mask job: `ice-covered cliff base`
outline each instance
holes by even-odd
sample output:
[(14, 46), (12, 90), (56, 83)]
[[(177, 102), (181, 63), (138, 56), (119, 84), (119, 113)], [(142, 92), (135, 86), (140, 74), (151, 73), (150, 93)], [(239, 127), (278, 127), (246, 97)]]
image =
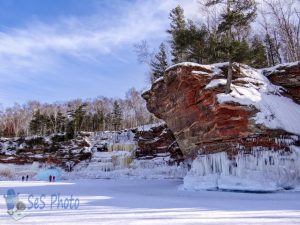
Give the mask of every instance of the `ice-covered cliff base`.
[(191, 169), (185, 177), (183, 188), (189, 190), (229, 190), (244, 191), (263, 192), (293, 189), (300, 186), (300, 148), (296, 146), (291, 146), (292, 152), (276, 151), (269, 151), (262, 149), (254, 149), (252, 153), (240, 153), (230, 160), (226, 152), (198, 156), (193, 162)]

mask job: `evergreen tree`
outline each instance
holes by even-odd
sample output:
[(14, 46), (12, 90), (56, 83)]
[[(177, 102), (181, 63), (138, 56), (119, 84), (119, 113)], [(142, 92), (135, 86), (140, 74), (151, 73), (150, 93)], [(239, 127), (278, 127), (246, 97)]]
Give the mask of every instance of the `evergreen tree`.
[(207, 47), (207, 62), (210, 63), (222, 62), (226, 60), (226, 55), (224, 55), (225, 49), (221, 46), (223, 45), (221, 40), (223, 40), (215, 34), (217, 33), (210, 33), (207, 42), (208, 46)]
[(232, 53), (232, 61), (236, 62), (240, 62), (247, 63), (249, 62), (250, 52), (250, 48), (248, 43), (245, 39), (241, 41), (235, 40), (232, 41), (232, 45), (235, 47), (232, 50), (231, 55)]
[(155, 80), (165, 75), (164, 74), (164, 73), (168, 66), (167, 51), (166, 47), (164, 43), (161, 43), (159, 47), (159, 51), (154, 57), (151, 61), (151, 68), (153, 79), (154, 80)]
[(105, 127), (104, 125), (105, 129), (106, 130), (111, 130), (112, 118), (112, 113), (107, 113), (105, 116)]
[(105, 116), (103, 110), (97, 110), (97, 118), (98, 124), (97, 131), (100, 131), (106, 129), (104, 128), (105, 122)]
[(86, 109), (85, 111), (86, 104), (82, 104), (79, 106), (74, 110), (72, 110), (68, 112), (69, 120), (67, 123), (67, 127), (66, 130), (68, 138), (75, 138), (76, 136), (81, 130), (85, 115), (86, 115)]
[(58, 112), (57, 117), (57, 131), (60, 132), (64, 132), (65, 130), (66, 117), (60, 112)]
[(120, 106), (118, 102), (116, 101), (114, 101), (114, 106), (112, 114), (112, 124), (114, 128), (114, 130), (116, 130), (120, 129), (120, 127), (122, 119), (122, 111)]
[(236, 38), (235, 36), (238, 31), (249, 26), (254, 19), (256, 15), (256, 4), (254, 0), (208, 0), (206, 5), (209, 6), (217, 4), (225, 4), (226, 8), (221, 16), (221, 21), (218, 27), (218, 33), (225, 35), (225, 45), (227, 57), (229, 64), (228, 69), (226, 89), (226, 93), (230, 93), (230, 87), (232, 79), (232, 65), (234, 56), (236, 51), (236, 47), (241, 47), (235, 45)]
[(50, 117), (46, 115), (42, 115), (42, 122), (43, 126), (42, 128), (42, 132), (43, 136), (45, 134), (49, 134), (53, 131), (52, 126), (50, 119)]
[(81, 129), (81, 130), (88, 131), (88, 130), (91, 131), (95, 131), (95, 128), (96, 124), (94, 118), (95, 118), (95, 114), (91, 111), (90, 111), (85, 114), (82, 124)]
[(207, 27), (203, 25), (201, 27), (197, 27), (194, 23), (193, 21), (189, 20), (188, 23), (187, 33), (188, 45), (187, 57), (188, 61), (204, 64), (202, 63), (208, 63), (208, 41), (209, 33)]
[(259, 37), (255, 35), (251, 43), (250, 60), (249, 64), (254, 67), (257, 68), (263, 68), (268, 66), (266, 53), (266, 49), (263, 43)]
[(66, 124), (65, 133), (66, 131), (66, 136), (67, 140), (74, 138), (75, 136), (74, 137), (75, 132), (74, 127), (75, 127), (74, 122), (74, 120), (68, 120)]
[(30, 132), (33, 134), (39, 135), (43, 135), (51, 132), (51, 127), (50, 118), (45, 115), (40, 113), (40, 110), (37, 110), (33, 115), (33, 117), (30, 122), (29, 127)]
[(84, 104), (81, 105), (75, 110), (73, 116), (74, 124), (75, 132), (74, 130), (74, 135), (78, 135), (76, 134), (81, 131), (82, 122), (83, 122), (85, 114), (86, 114), (86, 110), (85, 109), (86, 105)]
[(171, 42), (170, 40), (171, 45), (172, 63), (177, 63), (182, 62), (187, 60), (187, 51), (188, 43), (187, 36), (186, 23), (183, 8), (180, 6), (175, 7), (170, 13), (169, 17), (171, 21), (170, 25), (170, 29), (166, 31), (171, 35)]
[(33, 134), (41, 134), (42, 120), (42, 116), (40, 112), (40, 110), (36, 110), (35, 113), (34, 113), (29, 125), (30, 132)]

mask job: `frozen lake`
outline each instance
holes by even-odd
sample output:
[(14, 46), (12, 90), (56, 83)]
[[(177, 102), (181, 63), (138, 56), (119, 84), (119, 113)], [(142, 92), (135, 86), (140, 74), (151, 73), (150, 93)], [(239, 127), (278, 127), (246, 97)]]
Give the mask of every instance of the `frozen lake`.
[[(69, 224), (115, 224), (119, 225), (126, 224), (173, 224), (239, 224), (278, 224), (282, 225), (295, 224), (300, 224), (300, 192), (287, 192), (262, 194), (205, 191), (193, 192), (179, 190), (182, 180), (151, 180), (127, 179), (125, 180), (83, 180), (54, 183), (40, 182), (30, 182), (0, 181), (0, 224)], [(27, 208), (22, 215), (27, 215), (17, 222), (7, 214), (7, 205), (3, 196), (11, 187), (20, 195), (19, 199), (25, 203)], [(65, 201), (66, 207), (68, 202), (64, 199), (71, 199), (71, 194), (73, 199), (79, 199), (78, 209), (63, 209), (61, 205), (57, 204), (56, 198)], [(37, 202), (34, 209), (34, 201), (37, 197)], [(45, 204), (40, 201), (43, 194), (42, 200)]]

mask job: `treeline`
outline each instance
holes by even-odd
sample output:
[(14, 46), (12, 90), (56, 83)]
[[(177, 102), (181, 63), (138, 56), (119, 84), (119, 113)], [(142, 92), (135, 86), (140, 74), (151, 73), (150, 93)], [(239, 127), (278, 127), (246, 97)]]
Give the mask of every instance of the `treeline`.
[[(140, 43), (135, 45), (139, 62), (148, 64), (150, 69), (151, 79), (153, 81), (163, 75), (165, 70), (169, 65), (187, 61), (203, 64), (208, 64), (222, 62), (238, 62), (245, 63), (253, 67), (258, 68), (273, 66), (279, 63), (295, 61), (300, 60), (300, 12), (299, 3), (295, 0), (265, 0), (261, 1), (249, 0), (199, 0), (199, 13), (202, 17), (198, 21), (187, 19), (184, 11), (182, 7), (178, 6), (171, 11), (169, 17), (170, 21), (170, 25), (167, 31), (169, 38), (160, 45), (157, 52), (150, 51), (146, 41)], [(171, 55), (170, 59), (167, 55)]]
[(147, 111), (145, 104), (140, 92), (132, 88), (126, 94), (126, 99), (116, 99), (101, 97), (89, 100), (83, 100), (79, 99), (63, 103), (43, 104), (36, 101), (32, 101), (22, 105), (16, 104), (12, 107), (6, 108), (4, 112), (0, 112), (0, 137), (10, 137), (36, 135), (43, 135), (55, 133), (66, 133), (69, 138), (73, 138), (79, 131), (87, 131), (91, 132), (109, 130), (117, 130), (136, 127), (142, 125), (157, 122), (157, 119)]

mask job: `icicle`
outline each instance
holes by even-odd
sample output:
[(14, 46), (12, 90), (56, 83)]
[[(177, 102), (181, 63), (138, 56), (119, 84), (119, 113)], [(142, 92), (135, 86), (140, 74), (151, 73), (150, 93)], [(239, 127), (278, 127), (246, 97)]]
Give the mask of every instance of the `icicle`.
[[(234, 160), (229, 160), (225, 152), (200, 156), (193, 161), (191, 170), (188, 173), (184, 180), (184, 185), (188, 188), (198, 187), (200, 190), (202, 186), (204, 189), (211, 188), (220, 188), (225, 187), (231, 189), (275, 190), (289, 188), (293, 187), (300, 184), (300, 148), (295, 146), (290, 146), (294, 151), (291, 153), (276, 151), (264, 150), (264, 148), (253, 148), (252, 154), (247, 154), (239, 153)], [(213, 186), (217, 184), (219, 186)]]

